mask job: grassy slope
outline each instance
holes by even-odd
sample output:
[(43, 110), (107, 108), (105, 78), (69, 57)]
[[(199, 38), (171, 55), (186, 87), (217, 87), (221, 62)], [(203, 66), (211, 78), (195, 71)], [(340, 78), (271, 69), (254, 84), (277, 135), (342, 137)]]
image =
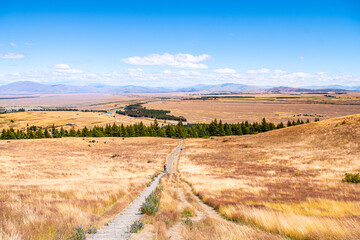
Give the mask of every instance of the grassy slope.
[(305, 125), (297, 126), (256, 135), (233, 137), (227, 142), (222, 142), (222, 138), (208, 139), (190, 139), (186, 141), (187, 149), (179, 165), (184, 179), (191, 183), (195, 192), (201, 196), (204, 201), (217, 208), (224, 215), (235, 220), (252, 224), (269, 231), (298, 238), (331, 239), (348, 239), (360, 237), (360, 204), (359, 200), (360, 190), (357, 185), (344, 183), (341, 180), (346, 172), (360, 172), (360, 166), (360, 114), (344, 117), (331, 119)]
[[(157, 138), (127, 138), (123, 140), (119, 138), (65, 138), (61, 139), (47, 139), (0, 141), (0, 239), (58, 239), (57, 230), (58, 228), (64, 239), (74, 226), (79, 225), (87, 226), (90, 222), (99, 227), (112, 218), (133, 200), (148, 183), (155, 172), (160, 170), (167, 156), (178, 141), (173, 139)], [(119, 154), (115, 157), (111, 157), (115, 154)]]

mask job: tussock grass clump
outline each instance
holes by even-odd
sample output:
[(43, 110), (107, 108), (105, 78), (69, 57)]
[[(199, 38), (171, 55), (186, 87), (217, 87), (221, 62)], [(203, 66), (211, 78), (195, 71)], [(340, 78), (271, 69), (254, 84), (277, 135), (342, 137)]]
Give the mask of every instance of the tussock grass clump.
[(73, 232), (71, 233), (67, 239), (70, 240), (86, 240), (86, 231), (81, 225), (79, 226), (74, 227)]
[(139, 220), (140, 221), (136, 221), (131, 225), (130, 230), (129, 232), (132, 233), (137, 233), (143, 229), (144, 228), (144, 224), (143, 222)]
[(143, 214), (154, 215), (158, 212), (160, 203), (160, 197), (154, 192), (152, 192), (146, 199), (142, 206), (140, 210)]
[(354, 174), (349, 173), (345, 173), (345, 179), (344, 177), (343, 182), (354, 183), (360, 183), (360, 173)]

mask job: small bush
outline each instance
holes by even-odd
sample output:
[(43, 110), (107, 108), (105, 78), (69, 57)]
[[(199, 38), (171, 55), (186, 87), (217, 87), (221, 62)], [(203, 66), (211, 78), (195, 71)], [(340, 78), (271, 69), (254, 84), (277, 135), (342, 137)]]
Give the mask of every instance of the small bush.
[(223, 142), (228, 142), (228, 140), (227, 139), (223, 139)]
[(360, 183), (360, 173), (354, 174), (349, 173), (345, 173), (345, 179), (344, 177), (343, 182), (354, 183)]
[(248, 145), (244, 145), (244, 148), (248, 148)]
[(154, 215), (158, 212), (160, 202), (160, 198), (159, 197), (156, 193), (152, 192), (146, 199), (142, 206), (141, 206), (140, 210), (143, 214)]
[(186, 220), (184, 222), (185, 225), (189, 226), (190, 230), (194, 229), (193, 228), (193, 223), (191, 219), (190, 218), (186, 218)]
[(144, 228), (144, 224), (143, 222), (139, 220), (140, 221), (136, 221), (131, 225), (130, 230), (129, 232), (132, 233), (137, 233), (143, 229)]
[(120, 157), (122, 155), (118, 154), (114, 154), (110, 157), (113, 158)]
[(12, 123), (14, 123), (14, 120), (12, 119), (9, 121)]
[(188, 218), (193, 216), (193, 214), (191, 210), (189, 209), (184, 209), (184, 211), (182, 213), (182, 217), (184, 217)]
[(94, 225), (90, 224), (89, 225), (87, 229), (87, 233), (89, 234), (93, 234), (97, 233), (97, 229)]
[(297, 171), (295, 174), (295, 176), (299, 176), (300, 175)]
[(342, 125), (346, 124), (346, 122), (345, 120), (341, 123)]
[(68, 240), (86, 240), (86, 234), (85, 236), (86, 232), (85, 230), (81, 225), (79, 226), (74, 227), (73, 232), (69, 235)]

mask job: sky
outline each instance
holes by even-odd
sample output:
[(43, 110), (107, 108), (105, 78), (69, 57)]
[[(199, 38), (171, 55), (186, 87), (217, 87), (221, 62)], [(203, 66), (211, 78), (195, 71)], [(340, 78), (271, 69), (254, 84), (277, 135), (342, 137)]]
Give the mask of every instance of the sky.
[(261, 86), (289, 86), (293, 87), (338, 85), (349, 86), (360, 86), (360, 0), (274, 1), (242, 0), (234, 1), (171, 0), (161, 1), (111, 1), (107, 0), (97, 1), (86, 0), (36, 1), (0, 0), (0, 85), (18, 81), (32, 81), (49, 84), (63, 84), (84, 85), (95, 84), (118, 85), (135, 85), (159, 87), (181, 87), (202, 84), (234, 83)]

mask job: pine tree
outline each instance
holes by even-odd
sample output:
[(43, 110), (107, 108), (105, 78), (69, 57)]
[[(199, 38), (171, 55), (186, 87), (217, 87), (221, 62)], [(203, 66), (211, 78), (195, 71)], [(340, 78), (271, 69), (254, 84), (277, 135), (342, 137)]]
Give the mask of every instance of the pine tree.
[(224, 127), (222, 123), (222, 120), (220, 120), (218, 126), (218, 135), (216, 136), (225, 136), (225, 132)]
[(210, 123), (209, 128), (209, 132), (210, 136), (217, 136), (218, 134), (218, 126), (217, 119), (215, 119)]
[(40, 128), (35, 132), (35, 138), (39, 139), (40, 138), (44, 138), (44, 134)]
[(44, 132), (44, 137), (47, 138), (52, 138), (52, 137), (48, 130), (47, 131), (47, 127)]
[(74, 128), (71, 128), (69, 132), (69, 137), (76, 137), (76, 132)]

